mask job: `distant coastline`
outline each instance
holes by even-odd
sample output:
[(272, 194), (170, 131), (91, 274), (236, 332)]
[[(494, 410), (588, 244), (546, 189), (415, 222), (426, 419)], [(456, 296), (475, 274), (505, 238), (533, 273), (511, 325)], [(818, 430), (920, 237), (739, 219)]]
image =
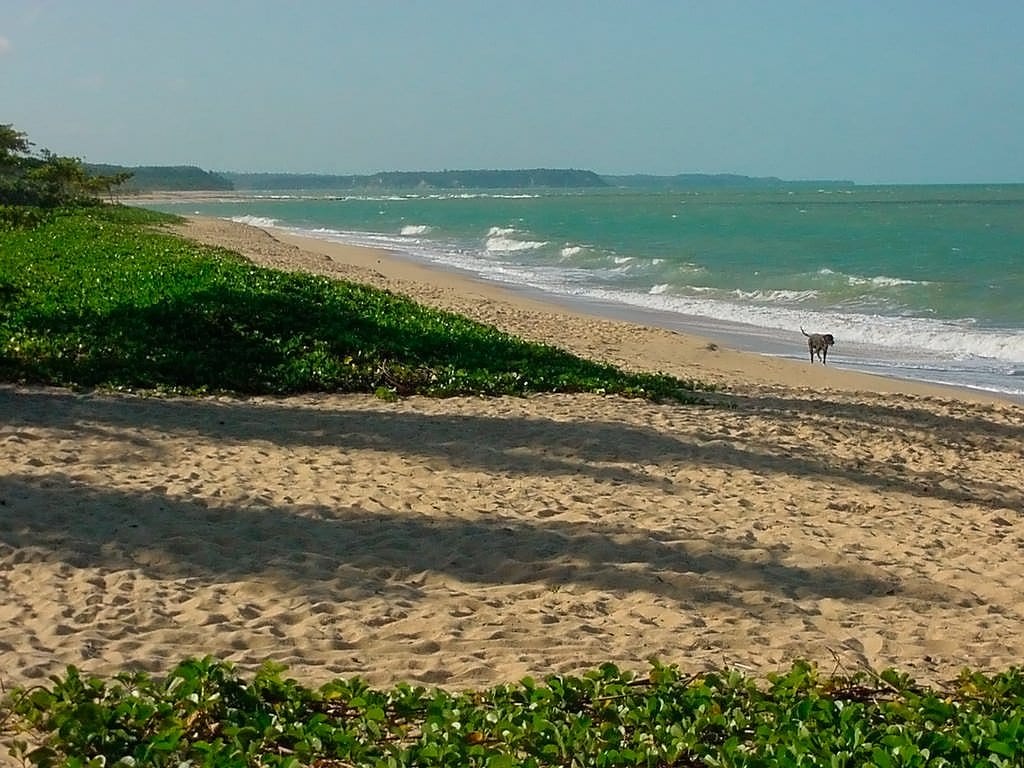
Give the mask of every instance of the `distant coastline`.
[(588, 170), (566, 169), (396, 171), (359, 175), (210, 171), (194, 166), (127, 166), (93, 164), (86, 166), (94, 173), (130, 172), (132, 176), (120, 189), (128, 193), (169, 192), (207, 192), (309, 190), (474, 190), (497, 189), (588, 189), (611, 188), (647, 190), (750, 189), (792, 188), (848, 188), (856, 185), (848, 180), (786, 180), (775, 177), (755, 177), (736, 174), (713, 174), (685, 173), (665, 176), (645, 174), (619, 175), (603, 175)]

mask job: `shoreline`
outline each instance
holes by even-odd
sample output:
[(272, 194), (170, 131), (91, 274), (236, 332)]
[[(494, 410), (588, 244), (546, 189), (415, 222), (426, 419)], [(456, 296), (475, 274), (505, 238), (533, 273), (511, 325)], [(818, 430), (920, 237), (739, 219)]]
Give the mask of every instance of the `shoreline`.
[[(343, 263), (352, 258), (346, 251), (333, 252), (329, 246), (372, 250), (380, 260), (392, 259), (423, 266), (429, 273), (416, 272), (416, 280), (432, 283), (446, 283), (446, 273), (466, 280), (470, 284), (487, 284), (512, 301), (526, 298), (546, 306), (550, 311), (577, 314), (630, 325), (663, 329), (742, 353), (799, 364), (807, 363), (805, 339), (799, 336), (788, 339), (776, 332), (752, 326), (589, 297), (581, 298), (489, 279), (449, 265), (427, 262), (415, 256), (356, 243), (346, 243), (275, 228), (256, 227), (271, 236), (303, 249), (322, 253)], [(1024, 395), (952, 382), (943, 382), (871, 368), (868, 364), (844, 356), (843, 352), (833, 348), (828, 367), (836, 370), (906, 383), (913, 390), (920, 385), (950, 392), (959, 392), (962, 396), (1024, 404)]]
[[(256, 218), (247, 223), (273, 231), (317, 240), (388, 249), (432, 267), (474, 277), (562, 308), (639, 325), (655, 326), (715, 340), (720, 346), (800, 362), (807, 361), (805, 340), (800, 336), (796, 319), (789, 322), (751, 320), (753, 325), (737, 322), (737, 316), (714, 308), (704, 317), (701, 310), (668, 300), (649, 300), (646, 294), (614, 289), (585, 291), (586, 296), (578, 295), (577, 289), (558, 287), (558, 280), (534, 279), (527, 274), (521, 280), (508, 271), (490, 272), (489, 260), (454, 256), (436, 243), (404, 244), (382, 235), (384, 240), (366, 233), (337, 233), (286, 226), (281, 222)], [(849, 317), (832, 312), (828, 321), (802, 318), (810, 331), (833, 331), (838, 342), (829, 355), (829, 365), (863, 373), (966, 390), (1024, 404), (1024, 388), (1015, 363), (1005, 362), (1006, 349), (993, 351), (994, 358), (985, 357), (989, 338), (975, 338), (970, 347), (954, 346), (964, 354), (929, 352), (934, 345), (928, 338), (936, 334), (945, 340), (947, 330), (921, 318), (924, 328), (892, 328), (878, 336), (885, 323), (856, 315)], [(921, 348), (902, 334), (902, 330), (922, 331)], [(188, 205), (170, 205), (165, 208), (192, 212)], [(235, 206), (213, 206), (224, 215)], [(275, 216), (271, 207), (260, 208), (268, 216)], [(685, 315), (688, 308), (698, 315)]]
[[(501, 301), (549, 315), (561, 315), (644, 330), (654, 335), (669, 334), (684, 347), (675, 366), (664, 354), (664, 371), (681, 377), (702, 379), (699, 372), (683, 370), (679, 363), (708, 370), (716, 384), (742, 388), (750, 384), (909, 394), (920, 396), (955, 397), (987, 403), (996, 402), (1024, 403), (1012, 394), (866, 372), (835, 365), (824, 366), (793, 357), (760, 352), (737, 345), (737, 335), (726, 330), (709, 336), (701, 322), (654, 310), (557, 295), (488, 280), (448, 266), (428, 263), (403, 253), (357, 244), (343, 243), (272, 228), (251, 227), (271, 238), (296, 249), (324, 256), (341, 268), (355, 268), (382, 275), (377, 287), (387, 287), (433, 304), (439, 294), (449, 294), (446, 303), (438, 305), (498, 325), (504, 330), (530, 337), (531, 323), (514, 322), (509, 326), (500, 325), (510, 321), (486, 312), (480, 313), (465, 297), (479, 296), (485, 307)], [(536, 339), (572, 349), (574, 333), (557, 338), (545, 337)], [(629, 364), (630, 357), (624, 349), (614, 364)], [(189, 220), (226, 221), (190, 216)], [(239, 228), (253, 225), (225, 222)], [(803, 350), (803, 338), (796, 342)], [(425, 293), (420, 286), (430, 287)]]
[(1002, 671), (1024, 659), (1024, 579), (1018, 560), (1024, 541), (1024, 476), (1011, 470), (1020, 463), (1024, 407), (996, 398), (731, 350), (706, 339), (575, 312), (380, 251), (284, 237), (221, 219), (192, 219), (172, 231), (237, 251), (256, 264), (358, 280), (614, 365), (704, 380), (721, 387), (710, 405), (678, 405), (595, 395), (381, 400), (369, 395), (163, 398), (0, 385), (0, 590), (0, 684), (31, 686), (75, 663), (87, 675), (138, 669), (159, 675), (184, 657), (214, 655), (251, 672), (268, 659), (286, 665), (290, 676), (316, 684), (354, 675), (380, 687), (398, 682), (463, 689), (586, 670), (606, 661), (643, 673), (653, 657), (691, 672), (736, 667), (757, 675), (785, 670), (797, 659), (844, 671), (894, 667), (925, 683), (951, 680), (965, 667), (984, 672)]
[[(416, 275), (424, 283), (443, 281), (442, 273), (456, 276), (474, 284), (483, 283), (504, 291), (514, 301), (521, 297), (546, 305), (550, 311), (585, 315), (645, 327), (655, 327), (706, 341), (731, 350), (799, 364), (807, 361), (805, 339), (793, 332), (766, 329), (741, 323), (683, 314), (627, 302), (556, 293), (480, 275), (453, 265), (429, 260), (419, 256), (370, 244), (335, 240), (285, 227), (264, 227), (257, 223), (246, 224), (284, 242), (329, 256), (331, 247), (365, 249), (379, 253), (385, 258), (422, 266), (430, 271)], [(928, 358), (895, 359), (891, 351), (857, 342), (843, 341), (840, 334), (838, 345), (830, 351), (829, 368), (906, 383), (911, 388), (922, 385), (940, 390), (959, 392), (965, 397), (1024, 404), (1024, 390), (1013, 390), (1011, 382), (996, 381), (990, 371), (951, 370), (944, 374), (941, 367), (933, 370)], [(210, 199), (225, 195), (209, 192), (210, 198), (181, 194), (143, 197), (132, 203), (140, 205)], [(343, 264), (349, 257), (342, 251), (338, 261)], [(197, 213), (185, 218), (207, 218)], [(980, 377), (975, 383), (969, 379)]]

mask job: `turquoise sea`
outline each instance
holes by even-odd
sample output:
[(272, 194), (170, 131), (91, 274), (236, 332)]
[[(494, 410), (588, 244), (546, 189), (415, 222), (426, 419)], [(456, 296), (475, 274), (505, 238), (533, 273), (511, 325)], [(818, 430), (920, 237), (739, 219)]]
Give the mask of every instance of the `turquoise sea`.
[(918, 186), (676, 191), (627, 190), (379, 193), (232, 193), (222, 198), (146, 204), (169, 212), (215, 216), (329, 240), (387, 248), (442, 267), (459, 270), (611, 316), (703, 334), (729, 345), (769, 355), (807, 359), (801, 329), (833, 333), (837, 341), (828, 361), (838, 367), (986, 390), (1024, 399), (1024, 185)]

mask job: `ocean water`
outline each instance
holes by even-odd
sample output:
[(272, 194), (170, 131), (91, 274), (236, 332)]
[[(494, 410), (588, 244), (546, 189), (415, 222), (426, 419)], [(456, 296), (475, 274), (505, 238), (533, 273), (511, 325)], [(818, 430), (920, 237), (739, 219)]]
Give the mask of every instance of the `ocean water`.
[(828, 360), (837, 367), (990, 391), (1024, 399), (1024, 185), (753, 189), (749, 190), (653, 191), (620, 190), (362, 194), (338, 193), (241, 193), (219, 198), (146, 204), (164, 211), (220, 217), (329, 240), (387, 248), (430, 263), (468, 273), (611, 316), (707, 335), (731, 346), (769, 355), (808, 359), (800, 329), (833, 333), (837, 341)]

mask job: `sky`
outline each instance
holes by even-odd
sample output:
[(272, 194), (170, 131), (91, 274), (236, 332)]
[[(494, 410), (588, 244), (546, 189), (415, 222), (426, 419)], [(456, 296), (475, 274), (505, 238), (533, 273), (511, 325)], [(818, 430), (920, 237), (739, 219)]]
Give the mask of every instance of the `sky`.
[(0, 124), (12, 124), (39, 147), (92, 162), (128, 165), (197, 165), (209, 170), (360, 174), (394, 170), (576, 168), (607, 174), (733, 173), (794, 179), (847, 179), (863, 184), (1024, 182), (1024, 1), (1011, 0), (365, 0), (0, 0)]

